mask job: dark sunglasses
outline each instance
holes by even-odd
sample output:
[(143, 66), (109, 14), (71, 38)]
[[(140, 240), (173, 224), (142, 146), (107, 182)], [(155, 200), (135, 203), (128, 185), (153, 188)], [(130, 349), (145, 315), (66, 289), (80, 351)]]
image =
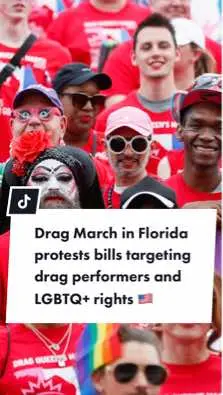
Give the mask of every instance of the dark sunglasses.
[[(134, 379), (138, 372), (141, 367), (133, 363), (121, 363), (117, 365), (116, 365), (113, 371), (114, 378), (115, 378), (117, 382), (122, 383), (127, 383)], [(165, 368), (159, 365), (147, 365), (142, 367), (142, 369), (145, 375), (147, 382), (153, 385), (157, 385), (158, 386), (162, 385), (165, 381), (167, 377), (167, 372)]]
[(119, 154), (123, 153), (128, 145), (130, 145), (132, 151), (138, 154), (140, 153), (141, 154), (147, 151), (148, 147), (149, 149), (150, 142), (149, 138), (147, 138), (143, 136), (135, 136), (129, 140), (122, 136), (112, 136), (111, 138), (107, 140), (107, 144), (109, 149), (113, 152)]
[(63, 93), (61, 95), (63, 96), (67, 96), (71, 98), (73, 106), (77, 107), (81, 109), (82, 108), (86, 105), (89, 100), (93, 108), (97, 108), (100, 109), (104, 107), (106, 96), (99, 94), (93, 96), (89, 96), (83, 93)]

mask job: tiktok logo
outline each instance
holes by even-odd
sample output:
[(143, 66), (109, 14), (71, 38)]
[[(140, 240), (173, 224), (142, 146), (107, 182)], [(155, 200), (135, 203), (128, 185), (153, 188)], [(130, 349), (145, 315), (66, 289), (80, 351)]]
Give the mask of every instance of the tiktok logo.
[(36, 214), (36, 212), (39, 206), (39, 200), (40, 192), (39, 188), (29, 187), (11, 187), (10, 192), (8, 203), (7, 214), (9, 216), (15, 214)]

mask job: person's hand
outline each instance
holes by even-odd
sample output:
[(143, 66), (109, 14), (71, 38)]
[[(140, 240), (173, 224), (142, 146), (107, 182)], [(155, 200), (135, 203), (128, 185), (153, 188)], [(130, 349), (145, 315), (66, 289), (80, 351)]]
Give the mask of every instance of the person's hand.
[(221, 201), (198, 201), (194, 202), (187, 203), (181, 208), (188, 209), (216, 209), (217, 211), (217, 228), (220, 229), (221, 229), (222, 214)]

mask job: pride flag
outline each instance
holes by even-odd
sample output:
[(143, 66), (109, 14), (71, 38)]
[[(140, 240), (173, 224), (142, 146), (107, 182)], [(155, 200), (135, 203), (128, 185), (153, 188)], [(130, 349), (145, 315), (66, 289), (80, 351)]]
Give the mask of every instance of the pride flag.
[(85, 328), (78, 342), (76, 350), (76, 366), (75, 366), (80, 388), (81, 395), (95, 395), (96, 392), (91, 382), (91, 374), (98, 368), (114, 361), (120, 357), (121, 353), (121, 346), (118, 335), (119, 324), (86, 324)]

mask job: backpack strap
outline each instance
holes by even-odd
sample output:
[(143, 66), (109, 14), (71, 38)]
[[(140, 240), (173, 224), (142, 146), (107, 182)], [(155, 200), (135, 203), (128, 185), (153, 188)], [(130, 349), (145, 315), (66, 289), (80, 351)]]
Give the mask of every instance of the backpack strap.
[(37, 38), (34, 34), (30, 34), (23, 43), (12, 58), (9, 63), (6, 64), (3, 68), (0, 73), (0, 87), (6, 79), (15, 71), (16, 67), (20, 67), (20, 62), (27, 52), (31, 47), (33, 45)]

